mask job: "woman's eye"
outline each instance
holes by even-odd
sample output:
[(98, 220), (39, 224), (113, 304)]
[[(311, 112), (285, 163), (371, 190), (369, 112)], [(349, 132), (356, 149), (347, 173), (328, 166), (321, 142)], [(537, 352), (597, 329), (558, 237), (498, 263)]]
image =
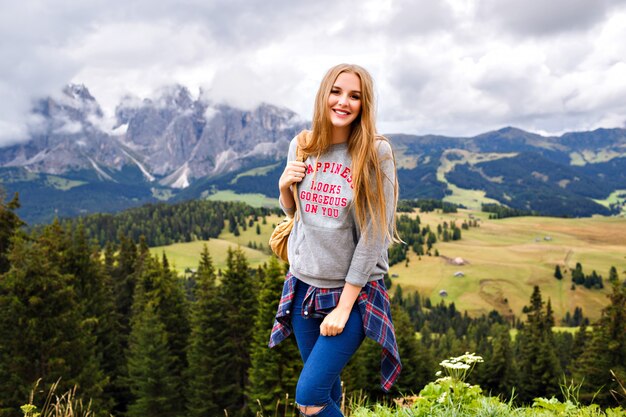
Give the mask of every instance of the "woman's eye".
[(336, 89), (332, 89), (334, 90), (331, 90), (331, 94), (336, 95), (340, 93), (340, 91)]
[(353, 95), (350, 97), (354, 100), (360, 100), (360, 95)]

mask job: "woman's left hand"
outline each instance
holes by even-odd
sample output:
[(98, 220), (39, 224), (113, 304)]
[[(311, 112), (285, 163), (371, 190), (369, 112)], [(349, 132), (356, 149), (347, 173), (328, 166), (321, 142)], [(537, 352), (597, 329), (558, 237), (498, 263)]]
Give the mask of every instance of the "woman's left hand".
[(338, 306), (327, 315), (320, 326), (320, 331), (321, 335), (326, 336), (335, 336), (343, 332), (343, 330), (349, 318), (350, 314), (350, 310), (342, 308)]

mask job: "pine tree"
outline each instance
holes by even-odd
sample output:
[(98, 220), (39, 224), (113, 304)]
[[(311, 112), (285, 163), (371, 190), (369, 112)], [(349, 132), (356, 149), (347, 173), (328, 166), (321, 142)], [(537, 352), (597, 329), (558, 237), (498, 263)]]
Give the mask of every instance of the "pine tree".
[[(394, 392), (399, 392), (406, 393), (417, 392), (432, 379), (432, 371), (435, 367), (434, 360), (429, 351), (423, 346), (417, 338), (408, 313), (397, 304), (392, 304), (391, 309), (399, 352), (402, 362), (402, 371), (398, 380), (394, 387)], [(376, 344), (377, 348), (377, 365), (378, 374), (369, 380), (377, 384), (376, 390), (380, 392), (379, 380), (380, 366), (380, 346)], [(373, 368), (373, 363), (365, 364), (365, 365)]]
[(455, 225), (453, 229), (452, 240), (460, 240), (461, 238), (461, 229), (460, 229)]
[(554, 276), (556, 279), (561, 280), (563, 277), (561, 270), (559, 265), (556, 265), (555, 269)]
[(251, 365), (249, 371), (249, 385), (246, 390), (249, 403), (254, 409), (259, 401), (263, 415), (273, 415), (278, 401), (284, 402), (286, 397), (293, 399), (298, 376), (301, 369), (301, 360), (293, 337), (286, 340), (271, 350), (267, 347), (284, 282), (284, 272), (276, 257), (271, 257), (268, 265), (264, 269), (262, 287), (258, 296), (258, 309), (255, 320), (251, 358)]
[(462, 342), (456, 335), (455, 329), (449, 328), (446, 332), (440, 335), (440, 337), (433, 340), (431, 351), (434, 358), (445, 358), (461, 354), (468, 349), (463, 349)]
[(574, 376), (577, 381), (582, 382), (581, 398), (591, 399), (599, 387), (603, 387), (594, 400), (605, 405), (610, 404), (611, 398), (608, 390), (618, 390), (619, 388), (609, 371), (613, 370), (621, 381), (626, 380), (626, 289), (615, 280), (612, 285), (612, 292), (609, 296), (610, 304), (603, 309), (602, 316), (594, 325), (594, 329), (591, 333), (590, 339), (586, 342), (584, 350), (576, 362), (574, 369)]
[(506, 395), (510, 395), (516, 377), (515, 372), (513, 350), (509, 328), (506, 325), (494, 324), (491, 329), (490, 333), (492, 337), (492, 348), (490, 354), (485, 356), (485, 362), (483, 365), (481, 385), (483, 389), (490, 390), (495, 393), (498, 393)]
[(169, 263), (164, 253), (163, 255), (163, 263), (160, 271), (159, 284), (160, 288), (155, 288), (156, 301), (159, 309), (158, 312), (165, 327), (168, 334), (168, 340), (170, 348), (176, 359), (173, 372), (180, 378), (182, 383), (183, 372), (187, 366), (186, 351), (190, 332), (188, 306), (183, 287), (183, 284), (175, 271), (169, 268)]
[(582, 353), (583, 353), (589, 339), (589, 335), (587, 330), (587, 326), (584, 321), (580, 326), (578, 330), (575, 335), (572, 353), (572, 360), (574, 361), (579, 358)]
[[(116, 304), (120, 322), (122, 337), (122, 345), (125, 349), (127, 345), (126, 339), (130, 332), (131, 307), (133, 302), (133, 296), (137, 278), (137, 270), (139, 266), (137, 246), (132, 240), (121, 234), (119, 237), (120, 242), (115, 260), (110, 259), (109, 262), (113, 267), (110, 271), (116, 297)], [(110, 252), (109, 255), (111, 258), (114, 254)]]
[(60, 273), (57, 263), (50, 261), (46, 247), (39, 241), (14, 238), (8, 259), (12, 267), (0, 280), (0, 359), (0, 409), (10, 408), (15, 409), (25, 401), (33, 384), (38, 378), (42, 378), (41, 388), (45, 391), (61, 377), (59, 390), (63, 392), (78, 384), (80, 388), (79, 395), (87, 401), (93, 399), (95, 407), (104, 412), (102, 391), (106, 381), (95, 355), (95, 338), (84, 329), (80, 306), (75, 290), (75, 279), (72, 275)]
[(219, 291), (220, 309), (226, 324), (222, 328), (219, 339), (221, 343), (219, 352), (220, 358), (220, 366), (216, 370), (217, 376), (217, 394), (220, 399), (220, 409), (228, 409), (229, 415), (241, 414), (246, 407), (245, 390), (247, 386), (247, 371), (250, 365), (250, 349), (256, 309), (256, 296), (247, 261), (241, 247), (234, 250), (229, 248), (227, 255), (227, 266), (224, 272)]
[(188, 366), (186, 375), (187, 383), (187, 416), (192, 417), (212, 416), (221, 414), (218, 405), (219, 400), (216, 396), (216, 371), (219, 367), (219, 360), (217, 354), (220, 343), (218, 337), (220, 326), (224, 325), (217, 300), (217, 291), (215, 271), (207, 246), (204, 245), (196, 276), (196, 286), (194, 292), (195, 301), (190, 307), (190, 318), (191, 330), (187, 353)]
[(608, 281), (611, 283), (612, 283), (618, 280), (618, 275), (617, 270), (615, 266), (611, 266), (609, 273)]
[(0, 189), (0, 274), (9, 270), (10, 266), (8, 256), (11, 246), (11, 240), (17, 231), (24, 223), (15, 212), (16, 210), (20, 208), (19, 196), (16, 192), (13, 199), (7, 203), (4, 202), (5, 195), (4, 190)]
[(574, 270), (572, 272), (572, 282), (577, 285), (583, 285), (585, 281), (585, 277), (581, 263), (577, 263)]
[(571, 379), (571, 372), (570, 370), (573, 357), (574, 345), (574, 335), (569, 332), (556, 332), (553, 334), (554, 340), (554, 346), (557, 353), (558, 351), (558, 358), (561, 368), (564, 373), (564, 377)]
[(546, 306), (546, 310), (544, 324), (545, 322), (545, 329), (546, 331), (550, 331), (555, 325), (554, 313), (551, 304), (551, 300), (549, 297)]
[(181, 414), (185, 406), (184, 396), (180, 392), (183, 386), (183, 373), (186, 366), (186, 349), (189, 333), (189, 327), (186, 302), (183, 290), (174, 272), (167, 269), (160, 263), (156, 257), (151, 257), (140, 241), (140, 254), (138, 259), (142, 259), (134, 295), (132, 310), (133, 317), (138, 317), (149, 304), (153, 307), (165, 329), (168, 351), (173, 357), (173, 363), (168, 368), (179, 393), (176, 397), (173, 406), (177, 414)]
[(121, 346), (120, 319), (115, 307), (115, 300), (113, 290), (113, 285), (103, 266), (98, 248), (88, 243), (83, 224), (79, 222), (75, 230), (67, 229), (63, 236), (65, 240), (61, 242), (63, 255), (60, 267), (62, 273), (69, 273), (75, 276), (77, 296), (80, 301), (85, 327), (95, 338), (96, 357), (109, 382), (105, 388), (105, 392), (108, 402), (106, 409), (111, 409), (116, 404), (115, 410), (121, 410), (121, 404), (125, 399), (124, 391), (119, 379), (123, 374), (125, 363), (124, 353)]
[[(107, 285), (111, 287), (113, 295), (114, 306), (111, 310), (111, 316), (115, 317), (117, 321), (119, 344), (118, 348), (124, 352), (128, 351), (128, 340), (131, 329), (131, 316), (132, 304), (139, 266), (137, 245), (120, 233), (119, 238), (120, 244), (116, 245), (110, 242), (105, 246), (104, 255), (104, 267)], [(123, 355), (117, 377), (111, 381), (111, 387), (113, 397), (116, 403), (114, 410), (116, 415), (124, 415), (131, 400), (130, 389), (127, 384), (128, 380), (122, 377), (127, 374), (126, 354)]]
[(128, 382), (134, 399), (129, 406), (127, 414), (128, 417), (172, 417), (180, 415), (177, 406), (179, 402), (179, 384), (173, 370), (176, 358), (170, 351), (167, 332), (156, 311), (156, 307), (153, 302), (149, 302), (134, 316), (129, 342), (128, 365)]
[(516, 347), (519, 366), (518, 383), (520, 400), (529, 401), (536, 397), (556, 395), (559, 391), (558, 384), (562, 374), (560, 364), (555, 350), (552, 329), (553, 319), (551, 309), (544, 313), (543, 304), (539, 287), (535, 286), (530, 300), (532, 304), (526, 308), (528, 315), (527, 323), (522, 328), (516, 337)]

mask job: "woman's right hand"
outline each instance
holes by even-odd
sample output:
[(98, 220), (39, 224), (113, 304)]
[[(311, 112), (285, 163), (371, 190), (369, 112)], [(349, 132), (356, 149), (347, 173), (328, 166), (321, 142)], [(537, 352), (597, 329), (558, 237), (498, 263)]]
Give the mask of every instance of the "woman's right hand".
[(293, 215), (295, 208), (295, 203), (293, 194), (290, 188), (292, 184), (301, 182), (305, 175), (306, 169), (305, 163), (297, 161), (289, 161), (279, 180), (280, 200), (281, 204), (285, 211), (289, 216)]
[(279, 189), (282, 194), (284, 192), (289, 193), (291, 184), (301, 182), (305, 175), (306, 169), (306, 165), (304, 162), (294, 161), (290, 161), (286, 166), (279, 180)]

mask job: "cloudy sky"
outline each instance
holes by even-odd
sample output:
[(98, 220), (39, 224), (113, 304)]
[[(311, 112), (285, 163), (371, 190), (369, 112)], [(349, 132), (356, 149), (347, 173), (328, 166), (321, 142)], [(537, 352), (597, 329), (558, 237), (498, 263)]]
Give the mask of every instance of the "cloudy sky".
[(381, 133), (443, 134), (468, 136), (509, 125), (540, 133), (561, 133), (565, 131), (626, 126), (626, 0), (349, 0), (333, 1), (261, 0), (0, 0), (0, 146), (26, 138), (32, 99), (57, 94), (66, 83), (85, 83), (110, 119), (120, 98), (129, 94), (143, 98), (152, 96), (161, 86), (180, 83), (196, 94), (202, 87), (213, 100), (250, 108), (263, 101), (292, 109), (309, 121), (316, 89), (326, 69), (340, 62), (359, 63), (374, 75), (378, 97), (378, 122)]

